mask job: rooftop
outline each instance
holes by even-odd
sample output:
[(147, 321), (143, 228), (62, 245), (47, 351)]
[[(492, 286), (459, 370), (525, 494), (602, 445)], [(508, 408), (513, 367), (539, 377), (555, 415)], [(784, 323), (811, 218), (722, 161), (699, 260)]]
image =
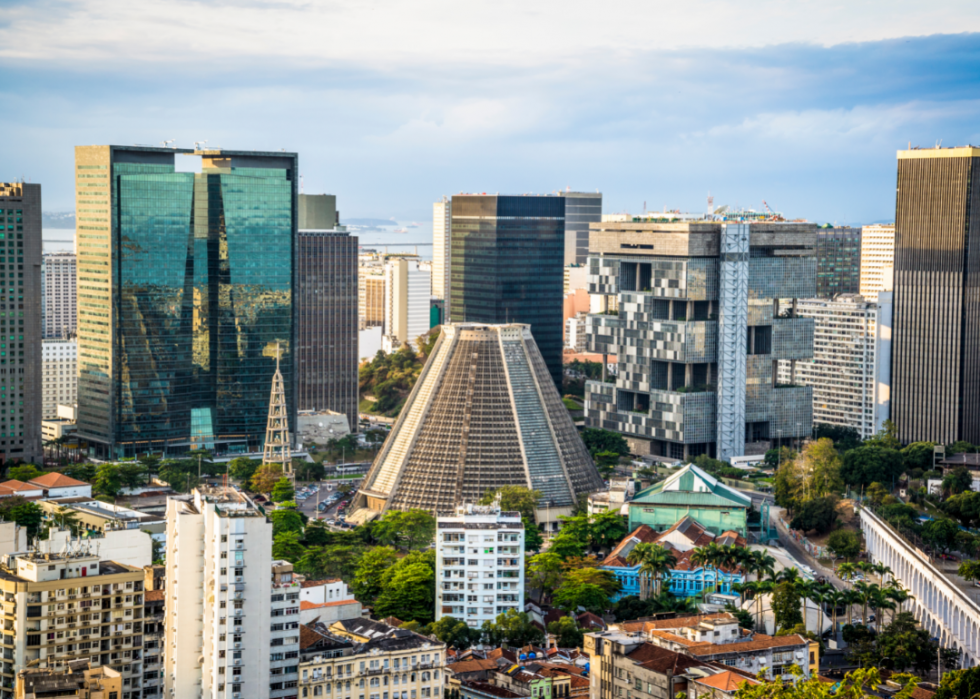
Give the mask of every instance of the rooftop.
[(691, 678), (695, 682), (727, 692), (733, 692), (740, 688), (743, 683), (747, 683), (750, 685), (756, 685), (760, 683), (756, 680), (747, 678), (733, 671), (727, 671), (703, 678)]
[(88, 483), (78, 480), (72, 478), (56, 472), (52, 472), (38, 477), (34, 478), (29, 481), (30, 484), (38, 485), (44, 488), (59, 488), (83, 486), (89, 485)]

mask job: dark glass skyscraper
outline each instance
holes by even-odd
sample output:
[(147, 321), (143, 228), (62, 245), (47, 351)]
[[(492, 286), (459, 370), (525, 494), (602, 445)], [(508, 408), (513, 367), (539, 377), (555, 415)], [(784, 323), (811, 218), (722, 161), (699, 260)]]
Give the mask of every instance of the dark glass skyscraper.
[(861, 228), (836, 227), (834, 228), (818, 228), (816, 249), (817, 263), (817, 277), (816, 282), (817, 296), (823, 298), (832, 298), (839, 294), (858, 294), (860, 287), (861, 252)]
[[(295, 424), (295, 387), (292, 367), (294, 324), (293, 298), (297, 204), (295, 154), (102, 146), (76, 147), (78, 287), (79, 432), (99, 455), (118, 456), (154, 451), (177, 453), (200, 447), (226, 452), (261, 450), (277, 343), (281, 346), (291, 424)], [(201, 155), (201, 173), (175, 171), (175, 154)]]
[(980, 215), (980, 149), (974, 147), (898, 151), (894, 268), (894, 326), (891, 415), (901, 442), (930, 441), (945, 445), (960, 440), (980, 443)]
[(531, 326), (531, 332), (560, 392), (562, 373), (562, 347), (565, 214), (565, 198), (558, 196), (511, 196), (461, 195), (452, 197), (450, 322), (523, 323)]

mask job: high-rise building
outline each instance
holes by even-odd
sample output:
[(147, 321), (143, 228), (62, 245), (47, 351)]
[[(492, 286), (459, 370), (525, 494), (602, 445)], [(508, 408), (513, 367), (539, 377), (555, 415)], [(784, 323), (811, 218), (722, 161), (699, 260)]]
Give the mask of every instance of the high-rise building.
[(449, 615), (473, 628), (481, 628), (484, 622), (493, 620), (512, 609), (517, 612), (522, 611), (524, 596), (524, 526), (519, 512), (502, 512), (497, 505), (483, 506), (468, 504), (459, 507), (453, 516), (438, 516), (436, 535), (436, 621)]
[(445, 308), (449, 308), (451, 242), (451, 200), (444, 196), (441, 201), (434, 203), (433, 208), (433, 250), (431, 296), (446, 301)]
[(387, 352), (395, 352), (405, 344), (415, 347), (417, 338), (430, 330), (431, 292), (431, 264), (414, 259), (411, 260), (392, 256), (384, 265), (384, 326), (383, 349)]
[(359, 329), (384, 326), (385, 294), (385, 276), (383, 267), (368, 267), (360, 266), (358, 280), (358, 307)]
[(451, 514), (461, 505), (478, 501), (486, 492), (507, 485), (520, 485), (543, 493), (535, 518), (553, 530), (559, 515), (571, 513), (581, 494), (599, 490), (602, 482), (542, 359), (527, 325), (491, 325), (466, 323), (445, 325), (394, 428), (379, 453), (351, 507), (350, 521), (366, 521), (389, 510), (424, 509), (436, 514)]
[(926, 441), (947, 444), (962, 440), (980, 444), (980, 296), (975, 291), (980, 285), (979, 247), (975, 244), (980, 238), (980, 217), (971, 216), (972, 205), (980, 195), (980, 147), (899, 150), (896, 206), (894, 284), (894, 338), (892, 364), (892, 418), (901, 442)]
[(557, 387), (562, 385), (563, 298), (566, 196), (511, 196), (461, 195), (452, 197), (451, 285), (449, 318), (452, 322), (501, 323), (527, 323)]
[[(301, 228), (297, 237), (298, 261), (296, 286), (297, 326), (297, 351), (296, 355), (298, 379), (297, 410), (329, 410), (345, 414), (351, 427), (356, 429), (358, 408), (358, 238), (338, 229), (322, 230)], [(308, 196), (301, 195), (300, 219), (304, 221), (303, 206)], [(329, 221), (329, 209), (324, 221)]]
[(565, 199), (565, 222), (564, 265), (585, 265), (588, 257), (589, 249), (589, 227), (591, 223), (602, 222), (602, 194), (598, 192), (594, 193), (563, 191), (558, 194)]
[(0, 411), (0, 458), (5, 463), (32, 462), (42, 457), (41, 435), (42, 383), (41, 360), (41, 266), (42, 262), (41, 189), (40, 184), (0, 183), (0, 224), (5, 230), (0, 235), (0, 256), (5, 259), (6, 272), (0, 272), (0, 343)]
[(839, 294), (857, 294), (860, 286), (861, 260), (861, 229), (848, 227), (816, 228), (817, 286), (817, 298), (832, 298)]
[(814, 319), (813, 358), (792, 362), (780, 362), (779, 379), (781, 383), (806, 385), (813, 387), (813, 422), (854, 428), (864, 440), (878, 433), (889, 416), (887, 399), (888, 385), (880, 380), (882, 355), (887, 355), (886, 339), (891, 333), (879, 331), (879, 324), (886, 323), (882, 330), (890, 330), (891, 305), (885, 304), (886, 293), (881, 295), (878, 302), (866, 302), (862, 296), (843, 294), (831, 299), (806, 299), (797, 301), (796, 307), (799, 317)]
[(879, 291), (892, 291), (895, 251), (895, 224), (876, 224), (863, 227), (861, 235), (861, 258), (860, 293), (868, 302), (876, 302)]
[(339, 225), (339, 216), (336, 206), (336, 196), (328, 194), (310, 195), (300, 193), (298, 207), (298, 225), (300, 230), (346, 230)]
[(66, 252), (44, 253), (42, 260), (42, 323), (44, 339), (67, 339), (75, 337), (77, 318), (76, 303), (76, 257), (74, 253)]
[(204, 488), (195, 489), (192, 494), (167, 500), (167, 570), (166, 639), (164, 664), (165, 692), (168, 696), (212, 697), (218, 699), (233, 697), (295, 697), (298, 678), (299, 623), (299, 584), (293, 579), (291, 564), (271, 560), (272, 525), (248, 497), (233, 488)]
[(47, 420), (57, 417), (57, 408), (58, 404), (72, 406), (77, 402), (77, 343), (73, 340), (42, 340), (42, 417)]
[(143, 630), (143, 568), (100, 559), (88, 544), (76, 541), (67, 551), (42, 553), (33, 551), (5, 556), (0, 566), (0, 590), (9, 606), (10, 625), (5, 634), (5, 653), (1, 672), (0, 699), (14, 699), (14, 680), (20, 670), (30, 667), (61, 671), (72, 661), (89, 660), (92, 667), (109, 667), (122, 675), (122, 692), (118, 699), (136, 699), (141, 698)]
[[(295, 425), (294, 320), (293, 290), (297, 225), (296, 154), (283, 152), (199, 151), (147, 147), (89, 146), (76, 148), (79, 346), (78, 431), (98, 456), (113, 457), (156, 451), (183, 453), (196, 444), (220, 451), (260, 451), (265, 430), (269, 384), (275, 365), (275, 346), (280, 343), (291, 423)], [(201, 173), (175, 171), (175, 156), (187, 153), (201, 157)]]
[(633, 451), (680, 459), (705, 454), (721, 459), (766, 450), (773, 441), (809, 436), (812, 424), (812, 387), (783, 384), (777, 377), (777, 362), (807, 359), (813, 355), (813, 320), (796, 316), (792, 299), (813, 297), (816, 276), (815, 225), (798, 223), (655, 223), (638, 220), (592, 224), (589, 260), (592, 313), (588, 317), (589, 351), (617, 357), (616, 381), (587, 381), (585, 392), (585, 425), (624, 433)]

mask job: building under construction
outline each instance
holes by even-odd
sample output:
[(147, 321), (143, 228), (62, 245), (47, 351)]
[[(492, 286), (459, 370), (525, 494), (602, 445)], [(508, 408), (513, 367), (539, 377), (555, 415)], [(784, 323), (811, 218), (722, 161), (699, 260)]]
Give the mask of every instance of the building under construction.
[(507, 485), (523, 486), (541, 492), (537, 521), (554, 523), (559, 515), (570, 514), (578, 495), (602, 488), (601, 479), (557, 391), (528, 325), (446, 324), (398, 420), (370, 470), (352, 508), (352, 521), (366, 521), (390, 509), (422, 508), (438, 514), (451, 514), (459, 504), (477, 502), (486, 492)]

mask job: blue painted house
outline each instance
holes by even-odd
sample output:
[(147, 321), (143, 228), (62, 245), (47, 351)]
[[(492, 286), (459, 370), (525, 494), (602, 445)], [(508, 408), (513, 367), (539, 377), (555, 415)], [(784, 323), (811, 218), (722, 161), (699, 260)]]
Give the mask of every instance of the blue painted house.
[(631, 565), (626, 559), (638, 543), (658, 543), (672, 551), (677, 560), (677, 564), (663, 584), (664, 590), (669, 589), (676, 597), (689, 597), (699, 595), (706, 589), (714, 588), (714, 592), (733, 593), (732, 585), (743, 582), (745, 578), (742, 569), (730, 570), (691, 566), (690, 557), (696, 548), (715, 542), (721, 545), (746, 546), (747, 542), (737, 532), (727, 531), (716, 537), (691, 517), (685, 517), (664, 532), (658, 532), (646, 524), (641, 524), (623, 539), (604, 560), (601, 568), (612, 572), (618, 579), (622, 587), (613, 597), (613, 602), (630, 595), (640, 596), (639, 565)]

